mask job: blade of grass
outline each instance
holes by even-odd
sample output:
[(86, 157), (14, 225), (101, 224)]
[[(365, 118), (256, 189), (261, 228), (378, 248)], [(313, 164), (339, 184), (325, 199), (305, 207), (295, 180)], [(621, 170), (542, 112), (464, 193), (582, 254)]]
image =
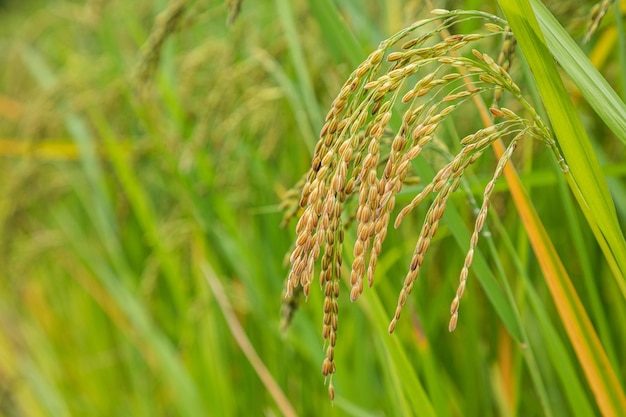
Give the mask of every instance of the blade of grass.
[[(551, 118), (561, 147), (570, 166), (576, 185), (572, 188), (613, 271), (622, 294), (626, 299), (626, 243), (619, 227), (607, 187), (599, 178), (598, 164), (593, 157), (594, 153), (584, 135), (584, 130), (577, 119), (570, 103), (561, 87), (558, 95), (554, 89), (557, 85), (562, 86), (556, 74), (552, 71), (545, 74), (551, 77), (551, 81), (538, 77), (538, 81), (555, 94), (547, 95), (559, 102), (548, 104), (553, 110)], [(619, 97), (557, 21), (540, 2), (533, 1), (533, 7), (547, 44), (551, 52), (580, 90), (585, 98), (612, 131), (622, 142), (626, 143), (626, 107)], [(550, 54), (543, 50), (537, 54), (546, 62), (551, 60)], [(539, 39), (533, 39), (528, 42), (538, 47), (544, 43)], [(530, 36), (537, 37), (534, 32)]]
[(619, 62), (619, 68), (618, 72), (621, 85), (621, 96), (622, 100), (626, 100), (626, 33), (624, 29), (623, 16), (621, 5), (622, 1), (616, 1), (613, 8), (616, 16), (617, 40), (618, 47), (617, 51)]
[[(518, 255), (517, 250), (506, 232), (506, 228), (495, 214), (490, 217), (494, 224), (504, 247), (513, 263), (515, 269), (521, 278), (526, 297), (540, 325), (540, 329), (546, 342), (547, 353), (561, 380), (563, 388), (571, 406), (571, 410), (576, 417), (594, 416), (593, 408), (588, 400), (580, 380), (577, 376), (577, 371), (564, 344), (560, 338), (557, 331), (551, 323), (548, 311), (533, 285)], [(528, 333), (534, 329), (527, 329)]]
[[(623, 46), (625, 37), (621, 25), (619, 2), (616, 2), (617, 23), (615, 28), (610, 27), (602, 33), (602, 37), (597, 43), (589, 59), (541, 3), (532, 3), (548, 46), (555, 58), (562, 64), (565, 71), (578, 87), (587, 101), (621, 141), (626, 143), (626, 135), (624, 131), (626, 112), (626, 106), (595, 67), (602, 65), (610, 51), (614, 50), (616, 42), (619, 46), (617, 51), (622, 69), (626, 68), (626, 50)], [(626, 91), (626, 74), (623, 70), (619, 72), (622, 83), (622, 91)], [(623, 209), (624, 205), (622, 200), (616, 200), (615, 202), (619, 209)], [(608, 183), (615, 199), (615, 184)], [(602, 151), (598, 149), (598, 158), (603, 165)]]
[(556, 19), (539, 0), (531, 0), (532, 7), (536, 14), (536, 18), (548, 48), (565, 72), (577, 86), (590, 105), (619, 139), (626, 144), (626, 106), (606, 80), (593, 65), (585, 54)]
[[(626, 268), (626, 257), (621, 259), (626, 247), (620, 232), (610, 194), (583, 128), (558, 76), (553, 60), (544, 43), (530, 4), (525, 1), (517, 0), (513, 2), (499, 2), (532, 69), (547, 110), (570, 168), (572, 180), (570, 184), (590, 224), (595, 226), (596, 237), (600, 243), (618, 281), (623, 283), (623, 272)], [(520, 213), (524, 222), (534, 226), (529, 230), (529, 236), (543, 271), (551, 271), (545, 277), (555, 303), (601, 411), (607, 416), (618, 416), (626, 407), (626, 399), (604, 350), (548, 235), (533, 209)], [(619, 268), (614, 268), (619, 261)]]
[[(516, 1), (514, 5), (502, 3), (502, 7), (515, 33), (519, 43), (533, 71), (536, 81), (558, 141), (569, 167), (568, 181), (611, 268), (622, 293), (626, 299), (626, 242), (621, 232), (609, 190), (584, 129), (558, 75), (553, 59), (544, 42), (536, 20), (530, 20), (528, 15), (534, 16), (528, 2)], [(589, 102), (617, 136), (626, 138), (626, 111), (620, 99), (591, 65), (588, 60), (566, 34), (561, 33), (560, 26), (548, 12), (536, 5), (538, 17), (545, 23), (543, 27), (555, 56), (577, 84)], [(593, 79), (585, 75), (586, 71), (597, 74)]]
[(290, 2), (286, 0), (275, 0), (276, 10), (284, 30), (290, 53), (297, 77), (301, 98), (306, 104), (306, 108), (310, 123), (316, 131), (321, 125), (323, 118), (320, 107), (315, 95), (315, 92), (303, 50), (298, 31), (297, 32), (294, 16)]
[[(397, 391), (404, 391), (404, 399), (401, 404), (403, 405), (403, 415), (407, 416), (416, 414), (418, 409), (420, 416), (437, 416), (421, 382), (415, 373), (414, 369), (402, 345), (397, 337), (390, 337), (387, 334), (388, 324), (390, 320), (389, 316), (385, 311), (379, 297), (373, 287), (368, 296), (363, 298), (359, 303), (370, 320), (378, 329), (379, 340), (384, 353), (389, 358), (385, 361), (390, 364), (387, 368), (393, 381), (397, 381)], [(414, 412), (410, 412), (410, 409), (405, 402), (407, 397), (413, 408)]]
[(283, 414), (288, 417), (296, 417), (297, 413), (260, 358), (246, 335), (229, 302), (221, 283), (213, 271), (210, 265), (205, 261), (199, 267), (207, 282), (215, 298), (221, 309), (233, 337), (268, 390), (270, 394)]
[(309, 5), (320, 26), (323, 35), (326, 41), (326, 45), (334, 55), (337, 62), (348, 62), (349, 66), (355, 68), (360, 64), (367, 55), (348, 26), (347, 26), (335, 4), (332, 0), (310, 0)]

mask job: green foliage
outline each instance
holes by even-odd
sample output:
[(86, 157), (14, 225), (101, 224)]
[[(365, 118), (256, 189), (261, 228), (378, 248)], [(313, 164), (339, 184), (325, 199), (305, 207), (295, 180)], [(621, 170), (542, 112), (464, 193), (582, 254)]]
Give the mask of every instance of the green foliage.
[[(539, 217), (594, 330), (615, 380), (612, 406), (598, 406), (597, 386), (586, 376), (588, 363), (581, 359), (548, 286), (527, 224), (520, 221), (521, 206), (509, 196), (516, 191), (508, 176), (494, 187), (489, 215), (472, 265), (456, 331), (448, 333), (449, 311), (483, 194), (498, 161), (487, 152), (467, 172), (449, 207), (393, 335), (386, 333), (427, 206), (417, 206), (399, 230), (390, 230), (378, 261), (375, 284), (351, 304), (349, 283), (341, 283), (334, 403), (329, 400), (320, 369), (325, 352), (321, 332), (323, 294), (314, 282), (307, 302), (300, 304), (287, 331), (280, 332), (280, 307), (288, 265), (283, 261), (295, 238), (294, 224), (281, 230), (281, 200), (309, 167), (326, 111), (348, 76), (380, 42), (416, 20), (433, 17), (421, 2), (295, 1), (255, 2), (58, 0), (2, 3), (0, 17), (0, 372), (0, 416), (139, 416), (334, 415), (338, 416), (607, 415), (618, 408), (626, 371), (620, 354), (626, 350), (623, 285), (623, 226), (625, 220), (623, 106), (609, 85), (621, 82), (620, 54), (593, 73), (584, 54), (595, 47), (594, 38), (578, 51), (547, 12), (536, 9), (547, 47), (583, 95), (584, 101), (566, 84), (561, 93), (578, 99), (568, 117), (587, 133), (570, 144), (560, 143), (568, 163), (581, 151), (598, 156), (599, 164), (569, 166), (580, 190), (572, 194), (552, 151), (530, 139), (512, 157), (531, 205)], [(461, 115), (440, 125), (437, 139), (412, 165), (422, 182), (407, 184), (397, 196), (398, 205), (406, 205), (461, 148), (460, 139), (484, 127), (477, 107), (467, 102)], [(544, 111), (530, 72), (535, 60), (523, 41), (510, 71), (525, 97), (562, 137), (551, 106)], [(586, 180), (609, 184), (595, 205), (581, 208), (576, 202), (591, 198)], [(454, 2), (456, 7), (471, 7), (495, 14), (495, 2)], [(357, 228), (346, 225), (346, 276)], [(496, 58), (502, 42), (486, 38), (478, 47)], [(479, 25), (468, 20), (449, 29), (454, 33), (479, 31)], [(611, 29), (612, 21), (599, 26), (596, 37)]]

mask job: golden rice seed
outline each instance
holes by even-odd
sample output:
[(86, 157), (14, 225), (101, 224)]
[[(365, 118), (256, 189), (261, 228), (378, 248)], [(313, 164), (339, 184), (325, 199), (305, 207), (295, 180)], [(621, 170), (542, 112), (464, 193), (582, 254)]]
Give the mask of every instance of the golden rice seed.
[(449, 324), (449, 332), (453, 332), (456, 328), (458, 319), (458, 313), (454, 313), (451, 318)]
[(483, 61), (485, 60), (484, 55), (479, 51), (475, 49), (472, 49), (472, 53), (478, 60)]
[(397, 319), (394, 317), (390, 323), (388, 329), (388, 333), (391, 334), (393, 333), (396, 327), (397, 323)]
[(396, 80), (400, 77), (406, 76), (405, 75), (406, 67), (399, 67), (388, 72), (387, 75), (391, 80)]
[(472, 264), (473, 260), (474, 253), (474, 249), (472, 246), (468, 251), (466, 256), (465, 263), (468, 267)]
[(405, 160), (399, 164), (396, 170), (397, 172), (401, 172), (405, 170), (408, 170), (411, 164), (411, 160), (409, 159), (407, 159)]
[(404, 136), (398, 135), (394, 138), (394, 139), (392, 143), (392, 150), (395, 152), (401, 152), (407, 144), (407, 140)]
[(366, 90), (368, 90), (378, 86), (380, 82), (380, 78), (379, 80), (374, 80), (367, 83), (362, 87)]
[(328, 128), (328, 133), (332, 134), (336, 132), (338, 123), (337, 118), (336, 120), (335, 118), (330, 121), (330, 124)]
[(462, 48), (468, 44), (470, 42), (466, 40), (464, 40), (455, 44), (450, 47), (450, 51), (455, 51)]
[(443, 15), (451, 13), (449, 12), (451, 11), (441, 8), (436, 8), (438, 9), (434, 9), (429, 13), (436, 15)]
[(504, 107), (500, 108), (500, 109), (504, 116), (506, 118), (510, 120), (517, 120), (521, 118), (516, 114), (516, 113), (509, 109)]
[(322, 373), (325, 377), (332, 373), (333, 363), (327, 358), (325, 358), (322, 365)]
[(296, 263), (292, 265), (292, 271), (294, 275), (294, 279), (297, 278), (301, 280), (304, 272), (306, 268), (306, 259), (302, 258), (299, 258)]
[(424, 47), (416, 49), (415, 49), (411, 51), (411, 54), (414, 55), (418, 55), (422, 57), (427, 57), (431, 55), (432, 53), (433, 48), (431, 47)]
[(331, 246), (326, 246), (326, 252), (322, 258), (322, 272), (330, 270), (330, 263), (331, 261), (330, 256), (328, 256), (329, 249), (332, 252)]
[(413, 130), (412, 137), (413, 140), (417, 140), (419, 138), (423, 135), (425, 130), (428, 127), (422, 123), (419, 124), (421, 125), (419, 125)]
[(335, 238), (335, 231), (331, 229), (332, 230), (327, 230), (326, 235), (326, 244), (330, 246), (328, 247), (332, 247), (333, 244), (334, 246)]
[(381, 131), (386, 126), (391, 118), (392, 114), (392, 113), (388, 110), (390, 106), (390, 102), (387, 102), (382, 105), (380, 110), (381, 114), (380, 119), (378, 122), (381, 128)]
[(326, 134), (327, 133), (330, 126), (330, 121), (327, 121), (323, 126), (320, 132), (320, 138), (323, 138)]
[(428, 118), (425, 122), (427, 122), (429, 125), (434, 126), (440, 122), (445, 116), (446, 115), (441, 113), (443, 112), (441, 112), (437, 114)]
[(464, 165), (464, 160), (461, 156), (465, 155), (465, 149), (467, 149), (472, 145), (465, 147), (463, 152), (459, 155), (449, 164), (451, 175), (454, 175), (453, 176), (461, 171), (465, 168)]
[(328, 340), (331, 335), (331, 327), (328, 325), (323, 325), (322, 336), (324, 340)]
[(331, 298), (325, 296), (323, 308), (324, 313), (330, 313), (331, 311)]
[(504, 31), (504, 29), (500, 26), (496, 24), (488, 22), (484, 24), (486, 30), (493, 33), (499, 33)]
[(304, 252), (302, 246), (296, 246), (292, 252), (290, 257), (289, 260), (290, 264), (292, 264), (293, 265), (297, 260), (301, 258)]
[[(345, 182), (345, 175), (340, 174), (342, 173), (337, 172), (333, 177), (331, 180), (330, 188), (331, 192), (336, 193), (340, 192), (343, 187), (343, 183)], [(333, 205), (334, 201), (328, 200), (327, 200), (325, 205), (325, 209), (330, 209)]]
[[(363, 275), (364, 271), (364, 256), (359, 256), (354, 259), (352, 267), (352, 272), (350, 281), (352, 286), (357, 286), (358, 282)], [(369, 236), (363, 236), (367, 239), (363, 239), (365, 251), (367, 251), (368, 243)], [(358, 228), (361, 229), (361, 227)]]
[(443, 63), (441, 64), (452, 65), (456, 60), (456, 59), (446, 56), (447, 57), (442, 57), (438, 58), (438, 62)]
[(328, 284), (324, 286), (324, 293), (325, 297), (332, 297), (333, 295), (333, 287), (327, 283)]
[(345, 107), (347, 103), (347, 98), (343, 97), (340, 96), (334, 100), (332, 104), (334, 113), (335, 115), (339, 115), (342, 112)]
[(443, 76), (442, 79), (446, 81), (453, 81), (459, 79), (461, 76), (461, 74), (457, 73), (451, 73)]
[[(420, 254), (423, 254), (427, 252), (430, 246), (431, 240), (430, 238), (426, 237), (425, 238), (419, 239), (416, 248), (416, 252)], [(411, 269), (414, 270), (416, 269), (421, 265), (418, 263), (415, 268), (413, 262), (411, 264)], [(420, 260), (416, 259), (416, 262)]]
[(454, 34), (456, 35), (451, 35), (446, 37), (443, 41), (449, 44), (454, 44), (462, 40), (463, 39), (463, 35), (459, 34)]
[(413, 48), (418, 42), (418, 40), (417, 39), (413, 39), (404, 43), (401, 47), (401, 48), (406, 50), (407, 49)]
[(369, 63), (373, 66), (381, 62), (385, 51), (382, 49), (377, 49), (370, 54), (368, 58)]
[(415, 98), (415, 92), (414, 90), (410, 90), (402, 97), (401, 101), (406, 104), (407, 103)]
[(458, 288), (457, 291), (457, 295), (459, 298), (460, 299), (464, 294), (466, 286), (467, 281), (465, 280), (460, 283)]
[[(490, 68), (494, 69), (495, 68), (491, 68), (495, 65), (495, 62), (488, 54), (484, 53), (482, 55), (482, 59)], [(498, 69), (497, 65), (494, 70), (497, 71), (497, 67)]]
[(440, 114), (442, 118), (448, 115), (453, 112), (456, 108), (458, 106), (454, 105), (449, 105), (440, 111)]
[(429, 88), (423, 88), (418, 91), (417, 91), (416, 95), (417, 97), (421, 97), (429, 93), (431, 89)]
[(492, 192), (495, 185), (495, 181), (491, 180), (487, 185), (484, 191), (485, 200), (486, 198), (487, 200), (489, 196)]
[(378, 180), (376, 175), (376, 171), (377, 170), (373, 169), (369, 171), (368, 180), (368, 184), (369, 182), (370, 186), (368, 193), (368, 199), (370, 202), (370, 204), (374, 204), (377, 200), (378, 194)]
[(469, 145), (476, 141), (479, 138), (475, 135), (477, 134), (470, 134), (462, 139), (460, 143), (460, 144), (465, 146), (468, 145)]
[(350, 293), (350, 300), (353, 302), (357, 301), (361, 293), (359, 289), (358, 285), (356, 285), (352, 287)]
[(371, 209), (366, 205), (361, 205), (357, 210), (356, 219), (361, 223), (365, 223), (369, 221), (370, 219), (371, 213)]
[(466, 66), (466, 65), (465, 61), (456, 59), (450, 65), (454, 67), (462, 67)]
[(409, 214), (413, 207), (409, 206), (404, 207), (397, 216), (394, 222), (394, 229), (397, 229), (400, 225), (404, 217)]
[(444, 42), (440, 42), (436, 44), (431, 46), (430, 48), (426, 48), (426, 49), (430, 49), (431, 54), (427, 55), (429, 56), (433, 54), (435, 54), (441, 51), (448, 51), (450, 45)]
[(470, 246), (475, 247), (477, 246), (479, 237), (478, 238), (478, 233), (481, 231), (477, 228), (475, 228), (471, 238), (470, 241)]
[(360, 83), (360, 79), (356, 78), (350, 82), (350, 85), (349, 90), (352, 92), (356, 91)]
[(466, 264), (468, 263), (464, 263), (464, 266), (460, 273), (459, 282), (461, 283), (466, 281), (468, 277), (469, 272), (468, 267), (470, 266)]
[(483, 38), (484, 36), (480, 34), (468, 34), (463, 37), (463, 41), (472, 42)]
[(326, 353), (326, 357), (331, 361), (335, 360), (334, 359), (334, 349), (333, 345), (329, 345), (327, 348)]
[(459, 304), (459, 300), (458, 296), (455, 296), (450, 306), (450, 314), (453, 314), (458, 311)]
[(479, 77), (479, 79), (485, 83), (490, 84), (494, 84), (499, 85), (502, 83), (501, 82), (492, 76), (487, 74), (480, 74)]
[(382, 133), (384, 129), (379, 123), (376, 123), (371, 129), (369, 133), (374, 138), (379, 138)]
[(329, 382), (328, 390), (328, 394), (331, 401), (331, 402), (334, 401), (335, 397), (335, 391), (334, 387), (332, 383), (332, 381)]
[(334, 314), (332, 314), (331, 317), (331, 326), (334, 332), (336, 332), (338, 328), (338, 316)]
[(348, 195), (352, 194), (352, 193), (354, 190), (355, 182), (354, 178), (350, 178), (344, 188), (344, 192)]
[(426, 86), (431, 83), (435, 76), (435, 73), (430, 73), (422, 78), (416, 85), (416, 89)]
[(368, 65), (366, 63), (362, 63), (357, 67), (356, 74), (358, 78), (363, 78), (372, 68)]
[(387, 60), (388, 62), (392, 62), (397, 61), (404, 58), (405, 57), (405, 53), (401, 52), (392, 52), (387, 56)]
[(493, 107), (489, 108), (490, 113), (495, 117), (499, 117), (500, 118), (505, 117), (505, 113), (501, 110), (498, 108)]
[(299, 234), (303, 233), (305, 229), (309, 223), (309, 211), (307, 210), (306, 209), (302, 216), (298, 221), (296, 225), (296, 233)]
[(348, 120), (347, 119), (343, 119), (338, 122), (337, 129), (340, 132), (342, 132), (345, 128), (348, 122)]
[[(432, 140), (432, 136), (428, 135), (426, 135), (419, 140), (416, 147), (415, 148), (419, 150), (420, 150), (427, 144)], [(437, 126), (436, 125), (432, 125), (432, 129), (427, 129), (431, 132), (434, 131)]]

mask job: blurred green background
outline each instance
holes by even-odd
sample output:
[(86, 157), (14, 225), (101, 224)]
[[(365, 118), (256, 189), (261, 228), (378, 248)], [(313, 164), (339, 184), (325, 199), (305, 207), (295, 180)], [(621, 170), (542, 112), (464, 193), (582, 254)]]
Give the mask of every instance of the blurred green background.
[[(448, 334), (449, 311), (468, 242), (458, 243), (449, 226), (442, 226), (395, 334), (385, 332), (418, 235), (425, 207), (389, 235), (380, 258), (375, 285), (353, 304), (342, 287), (334, 404), (329, 400), (320, 370), (324, 352), (321, 335), (323, 294), (314, 287), (284, 333), (279, 328), (286, 255), (295, 236), (293, 224), (281, 229), (280, 200), (307, 170), (326, 111), (349, 73), (379, 42), (415, 20), (425, 17), (432, 6), (420, 1), (244, 1), (237, 16), (235, 1), (5, 0), (0, 3), (0, 416), (269, 416), (282, 415), (391, 416), (410, 415), (473, 416), (598, 415), (598, 410), (561, 324), (503, 180), (499, 186), (488, 223), (492, 234), (479, 244), (524, 333), (524, 344), (511, 339), (471, 271), (457, 331)], [(514, 159), (535, 205), (572, 278), (622, 385), (626, 377), (626, 306), (613, 278), (551, 155), (544, 147), (529, 142)], [(626, 214), (624, 147), (585, 104), (577, 100), (582, 119), (602, 160), (622, 224)], [(583, 47), (618, 90), (622, 73), (615, 46), (615, 15), (609, 15), (593, 41)], [(452, 199), (467, 234), (471, 232), (477, 202), (493, 170), (494, 158), (488, 155), (469, 176), (466, 190)], [(554, 11), (580, 40), (589, 6)], [(445, 128), (447, 145), (482, 126), (470, 108), (467, 118)], [(538, 100), (521, 56), (513, 68), (526, 96)], [(469, 1), (433, 5), (498, 12), (495, 2)], [(436, 167), (438, 155), (432, 151), (429, 161)], [(488, 45), (494, 57), (499, 46)]]

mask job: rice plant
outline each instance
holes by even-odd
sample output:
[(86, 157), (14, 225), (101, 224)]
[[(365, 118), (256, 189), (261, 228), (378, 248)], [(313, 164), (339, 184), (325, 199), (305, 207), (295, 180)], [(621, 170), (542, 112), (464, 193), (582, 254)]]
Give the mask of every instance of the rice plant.
[(432, 6), (420, 1), (276, 0), (272, 2), (184, 0), (84, 1), (0, 1), (0, 398), (0, 415), (7, 416), (225, 416), (258, 415), (411, 416), (620, 415), (623, 407), (625, 299), (623, 225), (626, 218), (623, 82), (625, 49), (620, 4), (547, 2), (556, 18), (538, 2), (443, 2)]

